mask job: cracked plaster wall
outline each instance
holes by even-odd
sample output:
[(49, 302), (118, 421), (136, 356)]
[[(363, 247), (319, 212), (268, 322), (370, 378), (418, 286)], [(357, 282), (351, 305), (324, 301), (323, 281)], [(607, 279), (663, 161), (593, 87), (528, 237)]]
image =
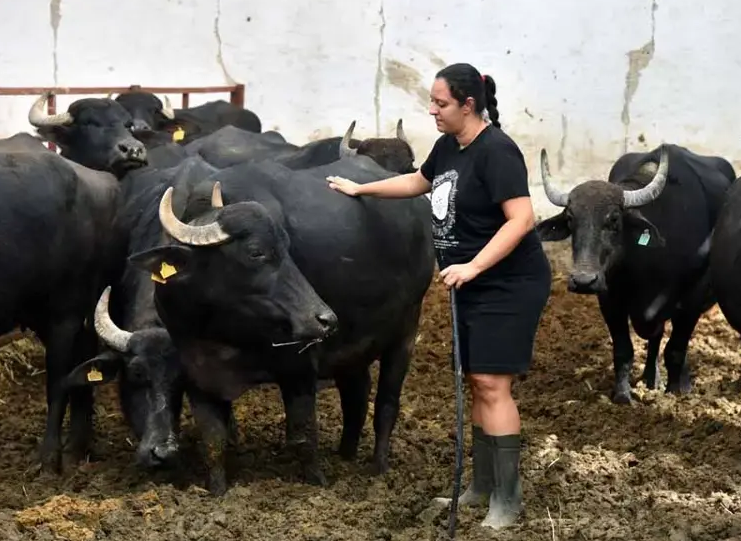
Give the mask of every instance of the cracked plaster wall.
[[(435, 72), (449, 62), (468, 61), (496, 78), (502, 126), (520, 143), (527, 160), (536, 208), (545, 215), (555, 212), (542, 193), (537, 155), (543, 146), (550, 152), (553, 172), (567, 184), (604, 175), (621, 152), (652, 148), (664, 140), (679, 143), (700, 152), (721, 153), (741, 171), (736, 141), (741, 141), (741, 124), (727, 120), (740, 117), (735, 78), (741, 65), (735, 21), (741, 14), (741, 3), (727, 0), (700, 3), (684, 0), (603, 0), (595, 11), (593, 0), (522, 0), (518, 3), (451, 0), (428, 0), (422, 9), (414, 2), (383, 0), (356, 2), (329, 0), (299, 3), (288, 0), (126, 0), (29, 0), (0, 2), (0, 72), (3, 86), (216, 85), (245, 82), (246, 104), (260, 115), (266, 128), (278, 129), (296, 143), (343, 133), (350, 121), (356, 118), (358, 135), (392, 134), (396, 120), (402, 116), (420, 163), (438, 135), (427, 113), (427, 93)], [(30, 129), (25, 118), (32, 98), (1, 98), (0, 103), (0, 137)], [(192, 105), (221, 96), (191, 96)], [(68, 105), (72, 98), (61, 96), (60, 107)]]

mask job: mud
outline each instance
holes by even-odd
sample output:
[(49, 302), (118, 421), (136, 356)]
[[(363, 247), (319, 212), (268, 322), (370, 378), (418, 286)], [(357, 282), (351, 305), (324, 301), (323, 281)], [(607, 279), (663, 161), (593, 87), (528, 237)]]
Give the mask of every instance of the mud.
[[(235, 406), (241, 439), (230, 460), (230, 490), (222, 498), (213, 498), (203, 490), (203, 469), (197, 455), (192, 420), (186, 411), (182, 464), (175, 470), (151, 475), (133, 466), (132, 443), (120, 415), (114, 386), (97, 392), (95, 455), (84, 465), (67, 464), (64, 475), (57, 477), (38, 473), (36, 448), (43, 431), (45, 411), (42, 351), (26, 341), (0, 350), (0, 485), (0, 538), (10, 540), (232, 540), (437, 540), (446, 534), (447, 514), (424, 513), (432, 497), (451, 494), (455, 460), (454, 385), (449, 363), (450, 329), (446, 291), (436, 283), (427, 296), (414, 360), (403, 392), (401, 414), (393, 439), (392, 471), (380, 478), (368, 474), (373, 441), (371, 410), (357, 463), (343, 462), (335, 453), (342, 427), (337, 390), (325, 388), (319, 396), (320, 446), (329, 487), (319, 488), (302, 484), (294, 458), (283, 450), (283, 413), (278, 391), (265, 387), (242, 397)], [(518, 525), (495, 534), (478, 526), (485, 511), (461, 511), (458, 521), (458, 540), (725, 540), (741, 538), (741, 401), (738, 396), (741, 368), (738, 334), (732, 331), (716, 307), (702, 318), (688, 353), (696, 382), (692, 394), (678, 398), (637, 385), (634, 404), (617, 407), (608, 400), (612, 374), (610, 341), (594, 298), (568, 294), (557, 264), (553, 292), (540, 327), (531, 374), (514, 388), (523, 421), (522, 470), (526, 509)], [(636, 338), (635, 381), (643, 368), (644, 344)], [(467, 458), (464, 484), (471, 469)], [(471, 439), (466, 425), (466, 449)]]

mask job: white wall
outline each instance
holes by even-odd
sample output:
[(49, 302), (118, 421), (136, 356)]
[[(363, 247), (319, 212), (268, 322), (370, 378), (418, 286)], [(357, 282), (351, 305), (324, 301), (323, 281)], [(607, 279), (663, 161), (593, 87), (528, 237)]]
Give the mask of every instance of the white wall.
[[(260, 114), (266, 129), (278, 129), (295, 143), (343, 133), (352, 119), (358, 119), (357, 135), (390, 134), (400, 116), (421, 162), (438, 135), (427, 113), (427, 94), (436, 71), (449, 62), (468, 61), (496, 79), (502, 125), (522, 147), (528, 161), (536, 209), (547, 216), (555, 211), (542, 194), (537, 154), (543, 145), (549, 152), (553, 174), (570, 182), (604, 175), (622, 151), (651, 148), (663, 141), (679, 143), (697, 151), (718, 153), (732, 161), (741, 174), (741, 154), (736, 151), (741, 129), (738, 92), (741, 63), (738, 28), (741, 6), (739, 0), (548, 0), (379, 0), (369, 1), (325, 0), (298, 2), (292, 0), (3, 0), (0, 4), (0, 86), (125, 86), (136, 84), (156, 86), (246, 83), (246, 106)], [(31, 130), (25, 118), (33, 98), (0, 98), (0, 136)], [(193, 106), (216, 96), (191, 97)], [(73, 98), (61, 95), (58, 106), (66, 107)]]

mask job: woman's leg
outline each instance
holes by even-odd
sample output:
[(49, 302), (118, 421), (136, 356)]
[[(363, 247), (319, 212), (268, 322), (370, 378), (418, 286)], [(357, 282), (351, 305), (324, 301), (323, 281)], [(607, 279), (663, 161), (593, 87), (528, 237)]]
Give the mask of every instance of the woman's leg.
[(511, 393), (512, 375), (470, 374), (469, 379), (473, 396), (472, 415), (473, 424), (482, 427), (485, 433), (489, 435), (499, 435), (520, 434), (520, 419), (518, 410)]
[[(477, 420), (475, 413), (475, 401), (472, 405), (472, 478), (466, 489), (460, 496), (459, 505), (463, 506), (482, 507), (488, 504), (493, 487), (493, 467), (490, 457), (491, 452), (489, 439), (485, 434), (481, 422)], [(469, 375), (466, 375), (466, 380), (474, 397), (473, 382)]]
[(520, 445), (520, 419), (517, 407), (511, 395), (512, 375), (472, 374), (470, 378), (472, 384), (474, 425), (479, 422), (489, 447), (488, 460), (493, 470), (493, 488), (489, 501), (489, 512), (481, 525), (497, 529), (514, 524), (522, 508), (522, 495), (519, 471)]

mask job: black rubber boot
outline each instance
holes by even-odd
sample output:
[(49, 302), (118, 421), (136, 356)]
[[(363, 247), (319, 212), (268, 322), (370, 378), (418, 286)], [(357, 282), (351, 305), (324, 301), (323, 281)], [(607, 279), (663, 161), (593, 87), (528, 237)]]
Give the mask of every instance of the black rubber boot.
[(494, 486), (489, 503), (489, 512), (481, 525), (497, 530), (514, 524), (522, 510), (522, 492), (519, 471), (520, 447), (520, 434), (501, 436), (489, 436), (492, 442), (490, 455), (490, 461), (493, 465), (494, 479)]
[(494, 486), (493, 471), (493, 464), (491, 460), (491, 437), (485, 435), (482, 428), (474, 425), (472, 428), (472, 455), (473, 474), (472, 479), (467, 488), (459, 499), (460, 506), (469, 506), (476, 507), (485, 505), (488, 501)]
[[(488, 502), (494, 486), (492, 455), (493, 445), (492, 436), (485, 435), (481, 427), (472, 425), (472, 458), (473, 472), (471, 481), (465, 491), (459, 496), (458, 503), (460, 507), (483, 507)], [(450, 505), (453, 499), (440, 497), (433, 500), (440, 504)]]

